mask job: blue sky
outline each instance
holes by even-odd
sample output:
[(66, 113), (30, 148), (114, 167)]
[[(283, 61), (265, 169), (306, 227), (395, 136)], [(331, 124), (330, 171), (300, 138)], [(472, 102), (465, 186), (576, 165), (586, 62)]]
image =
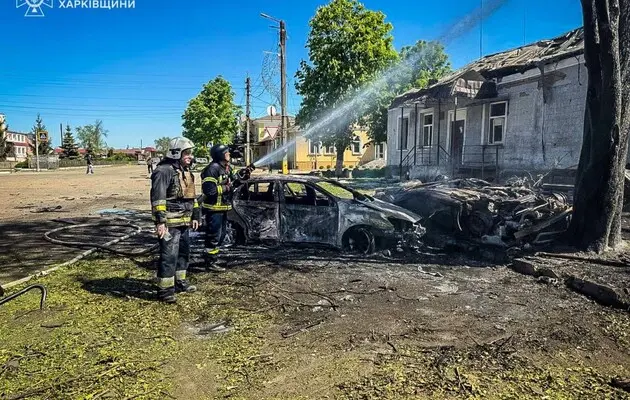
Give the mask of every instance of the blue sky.
[[(237, 103), (245, 105), (245, 77), (249, 73), (253, 86), (252, 117), (263, 115), (267, 105), (277, 103), (272, 94), (279, 85), (279, 72), (274, 72), (277, 61), (266, 52), (277, 51), (277, 31), (269, 27), (273, 23), (259, 16), (261, 11), (286, 21), (288, 34), (287, 53), (287, 68), (289, 80), (289, 111), (292, 115), (299, 109), (299, 99), (293, 85), (293, 78), (301, 60), (307, 57), (306, 43), (309, 21), (318, 6), (326, 4), (325, 0), (294, 0), (221, 2), (214, 0), (192, 1), (136, 0), (134, 9), (60, 9), (56, 0), (52, 9), (44, 7), (44, 18), (25, 18), (25, 8), (16, 9), (16, 0), (0, 0), (1, 51), (0, 76), (0, 113), (6, 114), (10, 129), (25, 132), (30, 130), (39, 111), (52, 136), (55, 147), (60, 141), (59, 125), (68, 123), (73, 127), (102, 119), (108, 132), (107, 145), (119, 148), (151, 145), (160, 136), (175, 136), (181, 134), (181, 116), (188, 100), (196, 95), (204, 83), (221, 74), (232, 83)], [(483, 54), (489, 54), (558, 35), (581, 25), (580, 0), (509, 0), (503, 7), (483, 23)], [(363, 0), (366, 7), (383, 11), (394, 27), (393, 33), (396, 49), (420, 39), (436, 39), (448, 28), (479, 6), (481, 0), (443, 0), (439, 1), (395, 0)], [(480, 28), (478, 24), (466, 34), (445, 44), (453, 65), (456, 69), (480, 56)], [(270, 91), (263, 84), (271, 80)]]

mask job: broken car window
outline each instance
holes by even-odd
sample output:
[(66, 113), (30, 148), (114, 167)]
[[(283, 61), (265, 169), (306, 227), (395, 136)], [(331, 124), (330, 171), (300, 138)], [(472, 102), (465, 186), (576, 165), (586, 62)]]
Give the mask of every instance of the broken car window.
[(269, 182), (257, 182), (255, 183), (251, 183), (241, 189), (239, 196), (239, 200), (252, 201), (256, 201), (271, 202), (275, 201), (274, 196), (274, 187), (273, 183)]
[(315, 206), (331, 206), (331, 201), (327, 195), (311, 186), (302, 183), (292, 182), (283, 184), (283, 190), (286, 204), (291, 204)]
[(317, 185), (329, 193), (339, 198), (344, 199), (352, 200), (354, 197), (353, 193), (346, 189), (340, 186), (333, 184), (329, 182), (317, 182)]

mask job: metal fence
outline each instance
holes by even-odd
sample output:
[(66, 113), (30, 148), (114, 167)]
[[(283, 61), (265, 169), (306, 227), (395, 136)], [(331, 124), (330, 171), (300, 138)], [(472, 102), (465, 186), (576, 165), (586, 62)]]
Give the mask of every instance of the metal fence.
[(37, 168), (38, 164), (38, 158), (39, 160), (39, 169), (59, 169), (59, 157), (56, 155), (48, 155), (46, 156), (38, 156), (40, 157), (33, 156), (28, 158), (28, 162), (29, 168), (34, 169), (32, 168)]

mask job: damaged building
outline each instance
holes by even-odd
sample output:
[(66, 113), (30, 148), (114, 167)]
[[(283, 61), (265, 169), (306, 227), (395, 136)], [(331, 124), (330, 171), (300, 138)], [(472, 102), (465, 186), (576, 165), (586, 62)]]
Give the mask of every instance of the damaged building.
[(425, 89), (412, 89), (394, 99), (388, 113), (388, 164), (394, 175), (431, 180), (436, 176), (445, 175), (453, 177), (478, 177), (489, 180), (504, 179), (514, 174), (576, 168), (580, 156), (587, 85), (587, 74), (583, 53), (583, 29), (579, 28), (554, 39), (540, 41), (512, 50), (486, 56), (447, 76)]

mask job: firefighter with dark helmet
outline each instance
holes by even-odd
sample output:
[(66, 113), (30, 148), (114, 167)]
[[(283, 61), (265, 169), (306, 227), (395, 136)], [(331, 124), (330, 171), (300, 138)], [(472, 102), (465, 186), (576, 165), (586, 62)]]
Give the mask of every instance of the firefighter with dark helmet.
[(187, 273), (190, 256), (190, 228), (197, 230), (200, 223), (200, 208), (196, 198), (194, 177), (190, 169), (193, 157), (192, 152), (194, 145), (188, 138), (178, 137), (170, 141), (169, 148), (163, 160), (159, 162), (151, 176), (151, 198), (152, 212), (156, 227), (160, 248), (160, 261), (158, 269), (158, 299), (170, 303), (176, 303), (175, 293), (196, 291), (196, 287), (189, 284), (187, 278)]
[(217, 264), (219, 252), (226, 236), (227, 222), (227, 214), (232, 208), (231, 202), (233, 189), (243, 181), (249, 179), (250, 174), (254, 167), (250, 166), (242, 169), (235, 173), (230, 166), (230, 150), (228, 146), (221, 144), (216, 144), (210, 150), (212, 161), (201, 173), (203, 194), (204, 199), (202, 205), (205, 217), (206, 236), (205, 243), (206, 250), (205, 254), (206, 268), (212, 271), (220, 272), (226, 270)]

